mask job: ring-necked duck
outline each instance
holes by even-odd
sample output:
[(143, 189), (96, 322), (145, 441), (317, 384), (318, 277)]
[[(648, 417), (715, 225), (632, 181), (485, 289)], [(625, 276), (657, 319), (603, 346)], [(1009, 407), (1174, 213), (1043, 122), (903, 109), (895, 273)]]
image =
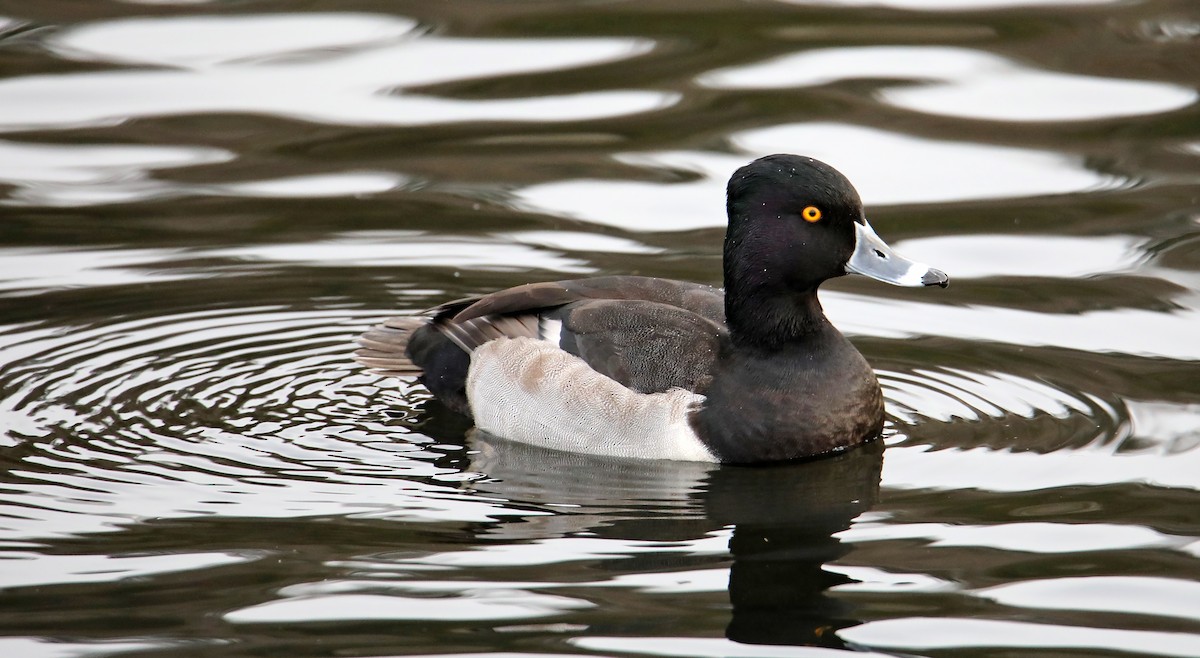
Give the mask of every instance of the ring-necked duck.
[(636, 276), (611, 276), (531, 284), (437, 306), (427, 317), (392, 318), (362, 335), (356, 360), (384, 375), (415, 376), (448, 407), (473, 418), (477, 427), (493, 435), (550, 448), (610, 456), (747, 463), (796, 459), (838, 451), (875, 438), (883, 425), (882, 395), (875, 374), (860, 353), (824, 316), (816, 291), (825, 280), (852, 272), (904, 286), (947, 286), (945, 273), (898, 256), (871, 230), (856, 190), (841, 173), (814, 158), (774, 154), (754, 161), (734, 172), (727, 187), (728, 226), (724, 244), (724, 290), (688, 282)]

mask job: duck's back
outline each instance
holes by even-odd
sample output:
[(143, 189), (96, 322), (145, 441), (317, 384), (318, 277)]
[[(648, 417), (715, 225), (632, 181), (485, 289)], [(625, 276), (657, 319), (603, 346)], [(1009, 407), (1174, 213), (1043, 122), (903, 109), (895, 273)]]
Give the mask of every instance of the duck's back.
[(466, 389), (472, 352), (489, 341), (504, 338), (527, 338), (544, 341), (583, 360), (592, 370), (638, 393), (659, 393), (678, 388), (702, 394), (711, 380), (712, 369), (727, 332), (724, 325), (724, 295), (720, 290), (699, 284), (652, 277), (614, 276), (522, 285), (484, 296), (450, 302), (433, 310), (432, 319), (392, 319), (364, 335), (358, 359), (377, 370), (391, 374), (417, 374), (434, 395), (460, 414), (474, 416)]

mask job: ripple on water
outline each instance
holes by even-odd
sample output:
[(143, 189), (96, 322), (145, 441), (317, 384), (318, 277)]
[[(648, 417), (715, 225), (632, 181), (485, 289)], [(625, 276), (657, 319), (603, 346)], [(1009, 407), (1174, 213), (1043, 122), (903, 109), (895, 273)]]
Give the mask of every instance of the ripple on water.
[(839, 631), (840, 635), (849, 641), (869, 646), (902, 650), (948, 650), (961, 651), (965, 648), (1005, 648), (1032, 651), (1055, 649), (1128, 652), (1139, 655), (1157, 655), (1184, 658), (1200, 654), (1200, 636), (1179, 633), (1037, 623), (1003, 620), (944, 617), (936, 618), (906, 617), (869, 622)]
[(1072, 610), (1175, 617), (1192, 620), (1200, 620), (1200, 583), (1172, 578), (1119, 576), (1093, 576), (1022, 581), (976, 591), (977, 596), (1011, 606), (1036, 609)]
[(971, 49), (939, 46), (874, 46), (809, 50), (750, 65), (710, 72), (700, 77), (700, 83), (710, 87), (729, 89), (806, 87), (854, 79), (897, 79), (914, 83), (880, 90), (876, 95), (884, 103), (923, 113), (975, 119), (1016, 122), (1093, 120), (1167, 112), (1189, 106), (1199, 98), (1195, 89), (1166, 83), (1100, 77), (1034, 70), (997, 55)]
[(240, 554), (224, 553), (181, 553), (149, 555), (49, 555), (38, 553), (16, 551), (5, 551), (4, 558), (8, 567), (4, 576), (4, 588), (64, 584), (99, 583), (128, 578), (145, 578), (167, 573), (204, 570), (239, 563), (249, 562), (261, 558), (263, 554), (249, 551)]
[[(54, 288), (87, 288), (154, 283), (239, 274), (266, 265), (302, 265), (308, 267), (427, 267), (470, 268), (477, 271), (527, 271), (532, 269), (578, 276), (597, 271), (588, 260), (568, 254), (574, 252), (656, 253), (655, 249), (629, 240), (555, 231), (502, 234), (491, 236), (455, 236), (416, 231), (357, 231), (329, 237), (320, 241), (188, 249), (0, 248), (0, 297), (32, 296)], [(182, 258), (204, 261), (204, 267), (186, 267), (179, 262)]]
[(865, 649), (857, 649), (851, 652), (845, 650), (806, 646), (801, 649), (796, 647), (746, 644), (723, 638), (704, 638), (684, 636), (629, 637), (625, 636), (588, 636), (571, 639), (570, 644), (585, 650), (626, 654), (657, 656), (678, 656), (688, 658), (794, 658), (798, 656), (805, 658), (882, 658), (888, 655)]
[[(14, 349), (0, 379), (0, 418), (22, 417), (20, 462), (8, 469), (19, 485), (1, 492), (0, 540), (9, 543), (115, 529), (145, 520), (205, 516), (276, 518), (326, 516), (481, 522), (476, 540), (403, 553), (347, 554), (269, 592), (221, 609), (221, 618), (238, 629), (352, 622), (534, 623), (603, 608), (614, 592), (632, 592), (654, 605), (680, 597), (724, 596), (732, 581), (726, 558), (736, 527), (719, 522), (720, 477), (746, 476), (729, 496), (739, 514), (762, 505), (757, 485), (769, 472), (696, 464), (628, 463), (543, 451), (476, 434), (463, 446), (414, 432), (411, 417), (424, 397), (404, 381), (390, 394), (349, 362), (351, 337), (383, 313), (242, 308), (133, 319), (74, 330), (14, 329), (5, 337)], [(1165, 414), (1157, 402), (1133, 411), (1029, 376), (1014, 365), (1008, 371), (941, 367), (880, 371), (891, 419), (915, 436), (937, 424), (973, 423), (1001, 433), (1016, 420), (1043, 417), (1089, 421), (1164, 437), (1188, 434), (1189, 408)], [(1124, 456), (1101, 444), (1044, 455), (985, 448), (933, 450), (897, 435), (884, 460), (882, 485), (895, 490), (952, 488), (1009, 491), (1142, 481), (1194, 489), (1197, 451), (1165, 461), (1160, 451)], [(1195, 540), (1153, 528), (1115, 523), (906, 521), (881, 512), (863, 514), (835, 540), (854, 549), (915, 540), (936, 551), (964, 550), (1042, 556), (1145, 550), (1195, 556)], [(839, 596), (922, 594), (968, 599), (1006, 610), (1040, 609), (1193, 618), (1187, 607), (1164, 609), (1161, 596), (1191, 595), (1190, 584), (1165, 578), (1076, 577), (1004, 583), (958, 583), (934, 574), (832, 566), (853, 581), (832, 591)], [(149, 555), (48, 555), (20, 548), (31, 565), (20, 584), (104, 583), (191, 570), (202, 571), (263, 559), (262, 551), (188, 551)], [(1131, 646), (1138, 641), (1171, 656), (1171, 634), (1124, 630), (1112, 636), (1067, 623), (1028, 625), (1036, 640), (1012, 640), (990, 621), (951, 619), (968, 625), (961, 636), (938, 641), (948, 646), (1090, 646), (1104, 639)], [(686, 643), (579, 635), (568, 625), (563, 639), (582, 649), (668, 655), (761, 655), (729, 640), (687, 639)], [(901, 649), (915, 649), (904, 631), (922, 627), (922, 616), (876, 621), (837, 631), (847, 641)], [(673, 565), (641, 573), (595, 568), (639, 559)], [(656, 529), (643, 537), (623, 524)], [(654, 534), (677, 525), (681, 536)], [(797, 484), (780, 470), (791, 491)]]
[(249, 64), (317, 56), (323, 50), (356, 51), (413, 36), (418, 24), (415, 20), (395, 16), (343, 13), (293, 14), (124, 19), (92, 23), (60, 32), (46, 42), (48, 47), (67, 59), (196, 68), (224, 65)]
[[(434, 84), (563, 70), (624, 60), (649, 53), (654, 43), (644, 39), (466, 39), (412, 33), (412, 20), (384, 16), (311, 13), (290, 15), (159, 18), (100, 22), (65, 31), (50, 40), (49, 47), (89, 61), (148, 64), (169, 67), (143, 70), (111, 70), (52, 75), (19, 76), (0, 80), (0, 131), (101, 126), (140, 118), (203, 113), (237, 112), (277, 116), (337, 125), (414, 126), (470, 121), (571, 121), (628, 115), (657, 110), (677, 102), (678, 94), (643, 90), (604, 90), (571, 94), (470, 100), (442, 97), (412, 90)], [(272, 35), (265, 40), (244, 38), (244, 34)]]
[[(506, 516), (560, 516), (551, 510), (510, 509), (504, 499), (535, 500), (548, 488), (556, 493), (551, 504), (588, 506), (590, 514), (631, 506), (624, 494), (612, 492), (612, 472), (594, 465), (550, 470), (568, 479), (558, 483), (544, 473), (522, 475), (522, 446), (475, 440), (471, 454), (414, 431), (408, 418), (425, 397), (408, 381), (392, 392), (381, 391), (379, 379), (360, 373), (347, 356), (353, 336), (385, 312), (368, 315), (334, 311), (297, 312), (261, 308), (174, 314), (63, 331), (28, 328), (10, 330), (0, 397), (0, 416), (8, 422), (10, 441), (23, 446), (10, 470), (24, 484), (3, 494), (8, 514), (2, 525), (5, 539), (105, 530), (138, 518), (208, 515), (280, 517), (328, 514), (487, 521)], [(1009, 491), (1073, 485), (1140, 481), (1195, 488), (1194, 409), (1153, 402), (1106, 401), (1015, 370), (923, 367), (879, 371), (890, 417), (915, 438), (893, 439), (884, 471), (884, 485), (896, 488), (970, 488)], [(970, 424), (976, 434), (1006, 439), (1012, 422), (1045, 417), (1090, 426), (1085, 443), (1044, 455), (973, 446), (932, 450), (918, 439), (935, 424)], [(693, 495), (706, 473), (679, 466), (649, 471), (624, 486), (663, 513), (695, 514)], [(503, 496), (489, 497), (487, 483), (465, 492), (456, 483), (501, 473), (510, 482)], [(1136, 451), (1120, 451), (1127, 435), (1141, 439)], [(526, 492), (511, 482), (534, 482)]]
[[(531, 185), (513, 193), (520, 208), (579, 218), (590, 222), (632, 230), (681, 230), (725, 226), (724, 189), (730, 174), (751, 159), (772, 153), (797, 152), (824, 160), (842, 171), (854, 184), (867, 206), (1027, 197), (1109, 189), (1127, 185), (1126, 181), (1088, 169), (1080, 158), (1047, 151), (914, 137), (869, 127), (837, 123), (816, 122), (782, 125), (736, 133), (729, 138), (738, 155), (691, 151), (617, 154), (616, 158), (623, 163), (648, 169), (686, 172), (695, 180), (669, 184), (634, 181), (571, 180)], [(922, 162), (918, 169), (911, 162)]]
[(932, 11), (972, 11), (989, 10), (1010, 7), (1024, 7), (1115, 4), (1123, 0), (778, 0), (789, 4), (820, 5), (834, 4), (849, 7), (868, 7), (881, 6), (909, 10)]
[(5, 540), (107, 530), (134, 520), (216, 514), (278, 518), (329, 514), (476, 521), (529, 512), (508, 511), (499, 501), (461, 492), (456, 483), (478, 476), (464, 470), (461, 444), (445, 445), (415, 431), (403, 413), (390, 418), (383, 409), (412, 410), (424, 397), (408, 387), (381, 393), (378, 378), (361, 373), (348, 357), (353, 337), (374, 318), (335, 312), (288, 312), (262, 308), (166, 315), (61, 332), (24, 329), (5, 336), (12, 346), (0, 382), (0, 418), (5, 419), (15, 461), (6, 469), (23, 484), (2, 493), (6, 516), (0, 524), (0, 538)]
[(1194, 340), (1194, 330), (1200, 320), (1200, 300), (1193, 294), (1178, 300), (1177, 307), (1166, 311), (1119, 308), (1106, 308), (1068, 313), (1050, 313), (991, 306), (959, 307), (926, 302), (886, 300), (831, 291), (822, 297), (827, 313), (838, 327), (849, 334), (894, 338), (911, 338), (931, 336), (1026, 347), (1052, 347), (1086, 352), (1120, 354), (1144, 357), (1161, 357), (1189, 362), (1200, 361), (1200, 343)]
[[(279, 263), (300, 263), (310, 266), (390, 266), (466, 268), (483, 271), (526, 271), (534, 269), (580, 275), (597, 271), (587, 261), (564, 254), (558, 250), (539, 248), (548, 240), (555, 242), (551, 232), (522, 239), (520, 234), (515, 234), (516, 241), (503, 234), (496, 236), (452, 236), (413, 231), (361, 231), (349, 232), (313, 243), (276, 244), (211, 250), (203, 253), (213, 257)], [(609, 242), (629, 250), (634, 242), (614, 240)], [(564, 239), (569, 243), (572, 239), (568, 234)]]
[(899, 252), (915, 260), (936, 264), (941, 269), (952, 273), (955, 280), (1004, 276), (1017, 277), (1076, 278), (1132, 271), (1150, 259), (1145, 250), (1148, 240), (1135, 236), (1125, 235), (1085, 236), (973, 234), (961, 236), (935, 236), (898, 242), (894, 245)]
[[(1194, 491), (1200, 484), (1193, 474), (1200, 468), (1200, 420), (1195, 404), (1141, 401), (1118, 396), (1100, 385), (1096, 392), (1088, 392), (1088, 378), (1059, 372), (1057, 382), (1040, 360), (1022, 354), (1018, 359), (1001, 346), (993, 353), (983, 350), (975, 357), (982, 363), (963, 367), (920, 365), (877, 369), (888, 415), (899, 434), (890, 438), (882, 484), (897, 489), (969, 489), (999, 492), (1022, 492), (1067, 487), (1136, 483)], [(1072, 532), (1093, 531), (1102, 535), (1110, 533), (1096, 524), (1071, 527)], [(1047, 532), (1048, 543), (1070, 548), (1072, 542)], [(1016, 533), (1015, 525), (1008, 523), (1006, 532)]]
[(185, 279), (200, 274), (176, 270), (148, 271), (150, 265), (163, 262), (174, 251), (149, 249), (117, 249), (105, 250), (56, 247), (52, 249), (42, 248), (0, 248), (0, 296), (33, 296), (50, 289), (64, 287), (89, 287), (142, 284)]
[(175, 642), (160, 640), (87, 642), (75, 641), (66, 641), (61, 638), (31, 637), (0, 637), (0, 653), (7, 656), (19, 656), (23, 658), (77, 658), (83, 656), (104, 656), (127, 652), (132, 653), (152, 651), (156, 650), (165, 651), (186, 646), (193, 647), (200, 644), (193, 640)]
[(1151, 549), (1170, 549), (1187, 554), (1196, 551), (1189, 538), (1169, 535), (1141, 526), (1097, 523), (1079, 524), (1036, 522), (981, 525), (934, 523), (879, 523), (867, 521), (855, 523), (851, 528), (838, 534), (840, 540), (853, 543), (919, 539), (926, 541), (930, 547), (981, 547), (1013, 552), (1049, 554)]
[[(513, 589), (474, 588), (460, 582), (453, 592), (437, 597), (404, 597), (395, 593), (383, 594), (324, 593), (330, 586), (329, 582), (288, 588), (280, 594), (285, 598), (227, 613), (223, 619), (233, 623), (304, 623), (372, 620), (398, 620), (448, 621), (533, 619), (561, 614), (567, 611), (596, 607), (593, 603), (581, 599)], [(360, 588), (371, 584), (357, 580), (352, 586)]]
[(977, 372), (952, 368), (920, 368), (907, 372), (877, 371), (884, 391), (889, 415), (911, 423), (920, 418), (949, 422), (956, 419), (976, 421), (985, 418), (1004, 418), (1010, 416), (1029, 418), (1042, 414), (1057, 418), (1064, 418), (1075, 412), (1099, 419), (1112, 413), (1111, 407), (1099, 404), (1082, 394), (1061, 389), (1030, 378), (1003, 372)]
[(408, 180), (398, 174), (376, 171), (348, 171), (270, 179), (202, 184), (168, 180), (154, 176), (157, 171), (234, 161), (237, 156), (223, 149), (184, 146), (80, 145), (41, 144), (0, 141), (0, 182), (14, 187), (0, 205), (43, 207), (72, 207), (171, 199), (189, 196), (216, 196), (254, 198), (305, 198), (338, 197), (380, 193), (403, 185)]

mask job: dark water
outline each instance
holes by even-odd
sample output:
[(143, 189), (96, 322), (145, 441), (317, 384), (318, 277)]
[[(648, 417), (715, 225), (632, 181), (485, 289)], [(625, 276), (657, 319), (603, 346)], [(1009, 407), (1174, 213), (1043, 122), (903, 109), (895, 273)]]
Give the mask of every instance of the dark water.
[[(947, 0), (536, 2), (67, 2), (0, 1), (0, 653), (21, 658), (116, 656), (831, 656), (847, 650), (938, 656), (1200, 656), (1200, 7), (1190, 0)], [(417, 388), (361, 374), (348, 356), (352, 337), (378, 318), (505, 285), (601, 273), (637, 273), (718, 283), (723, 181), (736, 165), (777, 150), (817, 155), (857, 182), (877, 230), (900, 250), (949, 272), (950, 290), (906, 290), (845, 278), (825, 287), (825, 307), (878, 369), (889, 407), (887, 446), (810, 464), (758, 469), (585, 459), (476, 438)]]

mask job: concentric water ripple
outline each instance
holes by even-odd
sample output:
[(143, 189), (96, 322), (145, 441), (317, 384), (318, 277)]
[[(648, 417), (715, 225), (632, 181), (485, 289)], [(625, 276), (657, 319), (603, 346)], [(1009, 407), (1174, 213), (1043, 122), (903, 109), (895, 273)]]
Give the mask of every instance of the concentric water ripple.
[(336, 312), (292, 312), (260, 308), (157, 316), (64, 332), (25, 331), (9, 353), (19, 356), (5, 366), (0, 413), (10, 426), (10, 477), (23, 484), (5, 496), (10, 508), (38, 508), (37, 512), (15, 513), (4, 524), (9, 536), (49, 534), (68, 527), (74, 532), (94, 530), (131, 519), (212, 514), (268, 516), (337, 513), (484, 518), (504, 511), (485, 501), (466, 501), (450, 484), (477, 476), (464, 469), (461, 442), (444, 444), (414, 430), (409, 416), (424, 397), (409, 386), (380, 391), (377, 378), (361, 373), (349, 359), (352, 337), (370, 322), (365, 316)]
[(976, 373), (959, 369), (936, 368), (916, 369), (912, 373), (892, 372), (879, 372), (890, 415), (910, 423), (922, 418), (947, 422), (957, 419), (977, 421), (984, 418), (1003, 419), (1009, 416), (1030, 419), (1041, 414), (1062, 420), (1074, 414), (1082, 414), (1098, 422), (1104, 418), (1117, 425), (1122, 421), (1112, 407), (1086, 395), (1056, 388), (1045, 383), (1017, 375), (999, 372)]
[[(275, 437), (296, 441), (320, 432), (363, 444), (416, 440), (404, 418), (417, 416), (416, 406), (426, 397), (414, 381), (383, 381), (360, 372), (347, 358), (353, 337), (385, 312), (374, 316), (330, 311), (291, 312), (264, 307), (165, 315), (66, 332), (15, 331), (8, 354), (17, 355), (6, 370), (4, 412), (16, 428), (44, 427), (60, 439), (90, 440), (117, 432), (122, 440), (161, 447), (164, 440), (194, 442), (219, 436)], [(1129, 414), (1117, 408), (1119, 402), (1060, 387), (1021, 374), (934, 366), (879, 371), (890, 416), (907, 425), (936, 422), (1083, 417), (1110, 427), (1128, 425)], [(378, 412), (386, 407), (399, 417), (390, 420)]]
[(896, 433), (888, 439), (890, 447), (883, 477), (884, 486), (902, 488), (978, 489), (996, 491), (1027, 491), (1084, 485), (1143, 483), (1192, 490), (1200, 489), (1194, 470), (1200, 466), (1200, 433), (1196, 424), (1196, 406), (1144, 402), (1080, 389), (1078, 384), (1052, 382), (1030, 367), (1030, 372), (920, 366), (905, 370), (878, 370), (890, 422)]
[[(497, 447), (479, 438), (464, 445), (465, 422), (438, 428), (448, 417), (422, 409), (429, 396), (414, 381), (382, 380), (360, 371), (348, 358), (354, 335), (386, 313), (237, 308), (225, 310), (160, 315), (62, 331), (21, 328), (8, 333), (9, 357), (0, 386), (0, 412), (10, 428), (11, 477), (22, 483), (22, 491), (5, 496), (10, 506), (39, 508), (37, 513), (18, 513), (6, 525), (11, 537), (57, 533), (55, 518), (76, 531), (94, 530), (132, 518), (203, 515), (312, 515), (330, 512), (484, 519), (513, 512), (499, 503), (456, 490), (452, 484), (504, 473), (509, 481), (538, 481), (537, 490), (546, 486), (544, 469), (521, 467), (524, 448), (503, 441)], [(1023, 446), (1039, 452), (1103, 449), (1108, 456), (1133, 434), (1131, 414), (1120, 401), (1062, 387), (1020, 372), (944, 367), (904, 367), (879, 370), (896, 451), (910, 451), (895, 463), (920, 463), (979, 448), (999, 450), (959, 475), (1004, 464), (1015, 435), (1037, 435), (1039, 443)], [(625, 485), (614, 499), (608, 467), (593, 465), (560, 465), (548, 471), (570, 475), (556, 488), (556, 501), (586, 503), (593, 512), (607, 498), (617, 507), (628, 507), (631, 495), (663, 509), (682, 503), (684, 513), (709, 468), (653, 468), (637, 480), (621, 465)], [(913, 480), (912, 470), (887, 470), (884, 484)], [(941, 456), (932, 457), (919, 448), (932, 438)], [(508, 495), (527, 501), (534, 490), (510, 489)], [(1015, 432), (1020, 423), (1041, 424), (1039, 432)], [(986, 486), (994, 478), (981, 477), (969, 486)]]

